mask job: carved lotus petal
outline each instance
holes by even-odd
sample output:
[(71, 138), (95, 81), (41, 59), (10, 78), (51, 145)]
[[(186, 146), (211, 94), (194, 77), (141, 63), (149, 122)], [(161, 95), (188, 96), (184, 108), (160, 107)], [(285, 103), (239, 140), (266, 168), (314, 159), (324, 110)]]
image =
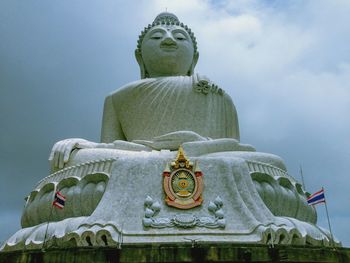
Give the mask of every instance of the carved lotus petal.
[(217, 222), (217, 224), (220, 226), (218, 227), (224, 228), (226, 226), (226, 222), (225, 219), (219, 219)]
[(214, 201), (215, 204), (220, 207), (224, 204), (223, 203), (222, 199), (218, 196)]
[(154, 203), (153, 203), (151, 207), (152, 210), (156, 212), (160, 211), (161, 207), (159, 202), (158, 201)]
[(215, 212), (218, 208), (216, 204), (211, 201), (210, 202), (208, 206), (208, 210), (211, 212), (215, 213)]
[(146, 208), (145, 211), (145, 216), (146, 218), (150, 218), (154, 215), (154, 211), (148, 208)]
[(153, 203), (153, 199), (149, 196), (147, 196), (144, 203), (146, 207), (147, 206), (148, 207), (152, 205)]
[(143, 224), (145, 227), (149, 227), (153, 225), (152, 224), (153, 220), (149, 218), (143, 218)]
[(216, 217), (220, 218), (220, 219), (224, 218), (224, 213), (222, 209), (220, 209), (215, 212)]

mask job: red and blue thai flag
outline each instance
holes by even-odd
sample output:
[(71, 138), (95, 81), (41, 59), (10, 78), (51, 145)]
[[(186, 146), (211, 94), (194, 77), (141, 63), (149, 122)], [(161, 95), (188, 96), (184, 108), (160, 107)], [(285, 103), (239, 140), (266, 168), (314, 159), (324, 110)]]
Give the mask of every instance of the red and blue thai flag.
[(55, 194), (54, 201), (53, 200), (53, 205), (61, 209), (63, 209), (63, 208), (65, 204), (65, 200), (66, 200), (65, 196), (63, 196), (58, 190)]
[(325, 203), (325, 199), (324, 190), (323, 187), (321, 190), (313, 194), (307, 198), (307, 203), (310, 205), (315, 205), (321, 203)]

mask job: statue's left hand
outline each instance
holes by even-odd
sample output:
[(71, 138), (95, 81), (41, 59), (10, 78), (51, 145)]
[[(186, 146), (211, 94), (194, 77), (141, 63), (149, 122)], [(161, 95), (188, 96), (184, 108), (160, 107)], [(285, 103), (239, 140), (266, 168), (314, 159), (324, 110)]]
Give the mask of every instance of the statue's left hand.
[(169, 150), (177, 150), (182, 143), (189, 142), (202, 141), (206, 141), (210, 138), (206, 138), (194, 132), (190, 131), (178, 131), (174, 132), (168, 133), (167, 134), (155, 137), (151, 140), (135, 140), (132, 142), (144, 145), (156, 150), (168, 149)]
[(93, 148), (97, 146), (99, 144), (78, 138), (70, 138), (72, 139), (67, 139), (57, 142), (53, 147), (50, 154), (49, 159), (53, 168), (58, 168), (60, 169), (64, 167), (65, 163), (67, 163), (71, 154), (71, 153), (74, 149), (89, 148)]

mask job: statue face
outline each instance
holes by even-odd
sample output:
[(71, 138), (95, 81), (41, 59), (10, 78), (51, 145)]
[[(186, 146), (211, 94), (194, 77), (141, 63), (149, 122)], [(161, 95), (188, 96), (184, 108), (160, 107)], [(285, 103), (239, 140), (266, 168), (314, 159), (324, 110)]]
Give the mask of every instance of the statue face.
[(193, 62), (194, 56), (194, 49), (192, 41), (186, 30), (179, 26), (173, 25), (160, 25), (154, 27), (147, 32), (142, 42), (141, 49), (142, 58), (147, 71), (150, 77), (169, 76), (187, 75)]

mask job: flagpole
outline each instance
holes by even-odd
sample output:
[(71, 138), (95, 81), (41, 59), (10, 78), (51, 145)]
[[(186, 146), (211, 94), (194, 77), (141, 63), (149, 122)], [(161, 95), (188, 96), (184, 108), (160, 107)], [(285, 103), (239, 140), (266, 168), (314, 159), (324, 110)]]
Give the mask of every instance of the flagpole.
[[(331, 242), (333, 247), (335, 248), (334, 238), (333, 235), (331, 227), (329, 215), (328, 210), (326, 198), (325, 196), (325, 204), (326, 212), (328, 223), (329, 229), (331, 236), (332, 241)], [(322, 186), (322, 190), (324, 191), (324, 189)], [(324, 193), (325, 195), (325, 192)]]
[(306, 191), (306, 186), (305, 185), (303, 173), (301, 164), (300, 167), (300, 173), (302, 181), (302, 185), (305, 191)]
[(42, 249), (44, 252), (45, 248), (46, 240), (49, 224), (51, 220), (53, 208), (53, 202), (55, 198), (56, 190), (56, 186), (54, 187), (53, 196), (53, 201), (51, 203), (50, 213), (49, 216), (46, 229), (45, 233), (44, 238)]
[(53, 205), (51, 205), (50, 213), (48, 222), (47, 223), (46, 232), (45, 230), (44, 240), (42, 248), (42, 250), (45, 250), (45, 244), (48, 230), (49, 224), (51, 220), (52, 213), (53, 207)]

